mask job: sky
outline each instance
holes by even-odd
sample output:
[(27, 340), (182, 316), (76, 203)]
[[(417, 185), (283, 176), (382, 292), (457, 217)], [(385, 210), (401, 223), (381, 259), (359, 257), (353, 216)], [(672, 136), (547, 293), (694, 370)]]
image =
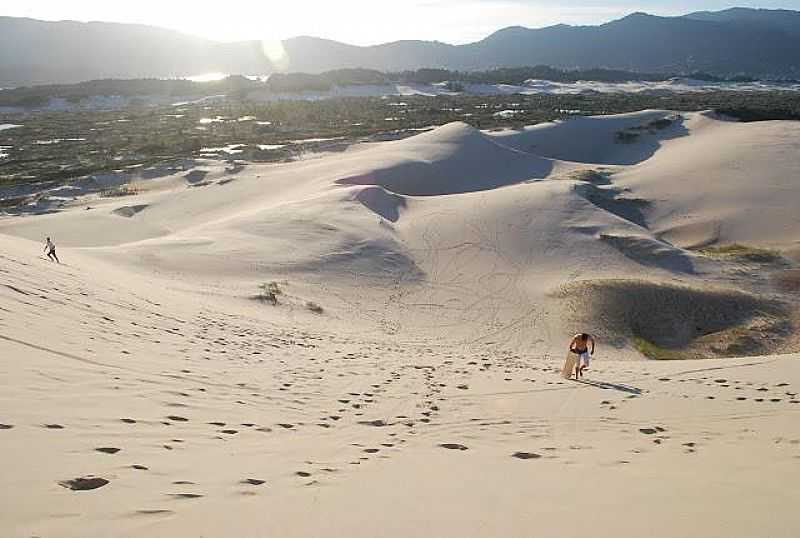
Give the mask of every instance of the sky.
[(19, 0), (0, 3), (0, 15), (54, 20), (101, 21), (147, 24), (164, 27), (220, 41), (251, 40), (277, 40), (300, 35), (328, 38), (359, 45), (368, 45), (402, 39), (436, 40), (457, 44), (476, 41), (503, 27), (517, 25), (535, 28), (559, 23), (576, 24), (598, 24), (638, 11), (659, 15), (678, 15), (700, 10), (717, 10), (735, 6), (794, 9), (800, 10), (800, 0), (763, 0), (759, 2), (710, 0), (574, 0), (567, 2), (556, 0), (373, 0), (242, 0), (207, 1), (139, 0), (132, 1), (106, 0)]

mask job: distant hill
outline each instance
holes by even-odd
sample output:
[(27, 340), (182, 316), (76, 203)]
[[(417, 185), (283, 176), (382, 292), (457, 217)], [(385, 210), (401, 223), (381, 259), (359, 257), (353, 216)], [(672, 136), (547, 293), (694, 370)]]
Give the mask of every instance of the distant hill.
[(69, 21), (48, 22), (22, 18), (0, 17), (0, 87), (32, 84), (71, 83), (100, 78), (136, 78), (181, 76), (225, 70), (225, 72), (260, 72), (268, 66), (252, 43), (223, 44), (169, 30), (149, 26), (98, 22), (85, 23)]
[(547, 65), (562, 69), (588, 69), (601, 68), (653, 73), (687, 73), (700, 71), (722, 76), (745, 73), (753, 76), (800, 78), (800, 11), (737, 8), (715, 12), (698, 12), (679, 17), (659, 17), (639, 12), (599, 26), (558, 25), (539, 29), (511, 27), (500, 30), (480, 41), (460, 46), (430, 41), (401, 41), (364, 47), (311, 37), (297, 37), (283, 41), (289, 63), (277, 67), (265, 56), (259, 42), (221, 43), (149, 26), (105, 23), (49, 22), (0, 16), (0, 86), (77, 82), (92, 79), (190, 76), (210, 72), (264, 74), (279, 71), (318, 73), (337, 69), (362, 68), (391, 72), (429, 67), (463, 71), (538, 65)]
[(800, 35), (800, 11), (781, 9), (772, 10), (766, 9), (733, 8), (716, 12), (706, 11), (697, 12), (686, 15), (685, 18), (710, 22), (748, 24), (769, 27), (795, 36)]

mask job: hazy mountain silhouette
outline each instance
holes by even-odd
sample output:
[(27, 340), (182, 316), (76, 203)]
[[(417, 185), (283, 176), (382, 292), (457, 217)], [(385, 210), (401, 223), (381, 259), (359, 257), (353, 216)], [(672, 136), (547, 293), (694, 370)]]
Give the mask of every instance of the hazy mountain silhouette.
[(733, 8), (716, 12), (706, 11), (697, 12), (686, 15), (685, 18), (714, 22), (735, 22), (741, 24), (752, 24), (770, 27), (796, 36), (800, 34), (800, 11), (782, 9), (771, 10), (767, 9)]
[(52, 83), (67, 83), (102, 78), (128, 78), (165, 77), (196, 74), (224, 70), (228, 72), (259, 72), (269, 65), (264, 63), (256, 42), (219, 43), (161, 28), (141, 25), (95, 22), (85, 23), (71, 21), (49, 22), (23, 18), (0, 17), (0, 86)]
[(289, 61), (287, 65), (273, 66), (263, 52), (260, 42), (220, 43), (156, 27), (108, 23), (48, 22), (0, 16), (0, 86), (73, 82), (102, 78), (130, 78), (187, 76), (210, 72), (263, 74), (278, 70), (315, 73), (336, 69), (358, 67), (389, 71), (434, 67), (461, 70), (489, 69), (497, 67), (544, 65), (570, 69), (606, 68), (645, 72), (686, 73), (700, 71), (721, 75), (744, 73), (760, 76), (800, 77), (800, 11), (735, 8), (717, 12), (699, 12), (679, 17), (660, 17), (638, 12), (600, 26), (578, 26), (560, 25), (537, 29), (510, 27), (498, 31), (479, 42), (458, 46), (428, 41), (401, 41), (364, 47), (310, 37), (294, 37), (283, 42)]

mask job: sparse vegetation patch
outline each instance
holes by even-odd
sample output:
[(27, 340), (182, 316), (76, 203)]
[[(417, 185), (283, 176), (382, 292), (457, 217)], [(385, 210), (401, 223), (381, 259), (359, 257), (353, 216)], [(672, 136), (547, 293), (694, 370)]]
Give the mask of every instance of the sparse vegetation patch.
[(683, 354), (678, 351), (661, 347), (639, 336), (633, 336), (632, 341), (635, 348), (643, 355), (651, 359), (658, 360), (673, 360), (686, 358)]
[(713, 258), (736, 261), (766, 264), (782, 263), (784, 259), (778, 251), (770, 249), (759, 248), (742, 244), (734, 243), (734, 244), (712, 247), (708, 247), (700, 250), (699, 253)]
[(316, 314), (322, 314), (324, 310), (321, 306), (314, 302), (310, 301), (306, 303), (306, 309)]
[(278, 304), (278, 296), (282, 295), (282, 291), (279, 286), (277, 282), (272, 281), (272, 282), (265, 283), (260, 286), (261, 293), (258, 297), (262, 302), (265, 302), (274, 306)]
[[(694, 287), (630, 279), (575, 282), (564, 287), (561, 292), (576, 321), (604, 340), (621, 348), (631, 344), (643, 354), (651, 358), (663, 359), (727, 357), (766, 354), (778, 349), (785, 352), (797, 347), (791, 307), (773, 298), (765, 298), (730, 289)], [(592, 297), (587, 310), (585, 297)]]

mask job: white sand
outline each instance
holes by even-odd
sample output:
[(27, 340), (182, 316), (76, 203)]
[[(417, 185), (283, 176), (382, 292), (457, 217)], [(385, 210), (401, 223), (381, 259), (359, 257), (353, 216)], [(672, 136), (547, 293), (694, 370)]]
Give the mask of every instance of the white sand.
[[(782, 299), (765, 281), (767, 268), (708, 259), (685, 247), (735, 241), (797, 253), (800, 223), (797, 217), (799, 123), (737, 124), (694, 113), (662, 130), (645, 131), (630, 145), (615, 141), (616, 132), (672, 115), (662, 110), (622, 116), (583, 119), (512, 132), (482, 133), (457, 123), (401, 141), (363, 145), (326, 158), (288, 164), (226, 167), (206, 162), (141, 185), (141, 194), (119, 198), (82, 197), (60, 213), (0, 218), (0, 423), (11, 427), (0, 429), (0, 535), (16, 537), (193, 536), (616, 536), (627, 532), (659, 536), (796, 536), (800, 495), (792, 485), (800, 476), (800, 363), (796, 355), (681, 361), (645, 361), (630, 343), (603, 342), (585, 384), (558, 377), (569, 336), (582, 328), (558, 294), (564, 283), (611, 278), (638, 279), (703, 288), (745, 289), (771, 301)], [(58, 482), (92, 475), (110, 481), (96, 490), (70, 491)], [(252, 299), (269, 280), (282, 288), (277, 307)], [(50, 264), (40, 255), (44, 235), (54, 236), (63, 265)], [(320, 315), (307, 309), (309, 300), (324, 308)]]

